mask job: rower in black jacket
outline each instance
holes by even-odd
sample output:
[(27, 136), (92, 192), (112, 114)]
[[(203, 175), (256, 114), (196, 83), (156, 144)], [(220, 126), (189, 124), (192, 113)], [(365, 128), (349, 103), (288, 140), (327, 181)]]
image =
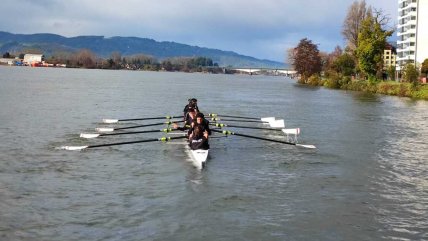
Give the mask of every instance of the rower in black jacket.
[(199, 112), (199, 109), (197, 103), (197, 99), (193, 98), (187, 100), (190, 102), (184, 107), (183, 114), (184, 118), (186, 116), (189, 108), (191, 107), (195, 109), (196, 109), (197, 112)]
[(204, 118), (204, 114), (199, 112), (199, 113), (196, 114), (196, 118), (195, 120), (196, 124), (199, 124), (203, 126), (204, 131), (207, 131), (208, 135), (211, 135), (211, 131), (209, 126), (209, 122), (208, 120)]
[(208, 150), (209, 148), (208, 136), (208, 131), (204, 129), (204, 127), (202, 123), (200, 124), (196, 122), (195, 122), (193, 126), (191, 134), (189, 136), (189, 147), (193, 150)]
[(192, 108), (194, 107), (190, 107), (189, 106), (188, 111), (184, 118), (184, 123), (183, 127), (179, 127), (176, 123), (173, 123), (173, 128), (179, 130), (183, 131), (191, 129), (192, 125), (196, 118), (196, 109)]

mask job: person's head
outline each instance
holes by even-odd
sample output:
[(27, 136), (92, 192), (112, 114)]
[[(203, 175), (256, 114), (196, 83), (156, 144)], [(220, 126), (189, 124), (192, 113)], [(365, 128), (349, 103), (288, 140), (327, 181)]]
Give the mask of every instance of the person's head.
[(202, 126), (197, 124), (197, 125), (194, 126), (193, 130), (193, 134), (194, 138), (197, 138), (198, 139), (202, 137), (203, 135), (203, 130)]
[(203, 122), (204, 118), (204, 114), (202, 113), (198, 113), (196, 116), (196, 123), (201, 124)]
[(195, 103), (191, 103), (191, 101), (188, 105), (188, 108), (191, 108), (196, 109), (196, 104)]
[(196, 105), (197, 103), (197, 99), (196, 98), (192, 98), (188, 100), (189, 102), (189, 104), (193, 104)]

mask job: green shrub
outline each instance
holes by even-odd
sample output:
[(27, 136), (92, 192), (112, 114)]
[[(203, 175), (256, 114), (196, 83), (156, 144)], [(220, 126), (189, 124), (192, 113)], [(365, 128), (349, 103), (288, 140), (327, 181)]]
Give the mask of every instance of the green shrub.
[(350, 76), (345, 76), (339, 80), (339, 82), (340, 88), (344, 88), (346, 86), (352, 81)]
[(321, 79), (318, 75), (313, 75), (310, 77), (309, 78), (307, 82), (307, 84), (314, 86), (316, 86), (320, 85)]
[(416, 91), (412, 92), (412, 97), (415, 98), (428, 100), (428, 87), (426, 84), (425, 86)]
[(329, 76), (325, 81), (322, 85), (328, 88), (339, 89), (340, 87), (340, 81), (341, 79), (339, 75), (335, 72), (331, 71), (330, 73), (329, 71)]

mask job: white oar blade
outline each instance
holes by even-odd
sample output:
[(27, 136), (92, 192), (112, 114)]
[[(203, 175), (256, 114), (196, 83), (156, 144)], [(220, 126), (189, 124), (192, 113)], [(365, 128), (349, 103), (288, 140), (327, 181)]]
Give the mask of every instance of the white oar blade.
[(117, 119), (103, 119), (103, 123), (116, 123), (120, 121)]
[(300, 128), (292, 128), (290, 129), (282, 129), (283, 132), (288, 135), (299, 135), (300, 133)]
[(90, 138), (95, 138), (99, 136), (100, 136), (100, 134), (94, 133), (81, 133), (80, 136), (81, 138), (92, 139)]
[(114, 130), (114, 128), (96, 128), (94, 129), (98, 132), (113, 132)]
[(284, 128), (285, 126), (284, 120), (282, 118), (281, 120), (277, 120), (271, 121), (269, 123), (270, 127), (275, 128)]
[(266, 122), (270, 122), (275, 120), (275, 117), (265, 117), (260, 119), (262, 120), (260, 121)]
[(296, 146), (307, 148), (312, 149), (316, 149), (316, 146), (312, 145), (306, 145), (300, 144), (296, 144)]
[(89, 146), (61, 146), (60, 149), (65, 150), (82, 150), (88, 147)]

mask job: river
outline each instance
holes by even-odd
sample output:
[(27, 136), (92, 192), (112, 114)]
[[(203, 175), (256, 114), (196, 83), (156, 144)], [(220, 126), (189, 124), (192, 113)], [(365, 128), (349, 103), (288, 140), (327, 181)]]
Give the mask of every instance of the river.
[[(302, 86), (285, 77), (208, 74), (15, 67), (0, 67), (0, 240), (428, 240), (428, 128), (427, 124), (428, 102), (401, 98)], [(315, 150), (233, 136), (211, 139), (210, 157), (206, 169), (199, 171), (188, 162), (188, 155), (180, 143), (145, 143), (74, 151), (58, 150), (61, 145), (86, 145), (160, 137), (159, 133), (110, 137), (87, 140), (78, 137), (81, 132), (93, 132), (103, 118), (126, 118), (179, 115), (190, 97), (197, 98), (201, 111), (235, 115), (284, 118), (287, 128), (301, 127), (300, 143), (317, 145)], [(237, 132), (282, 140), (282, 135), (268, 131), (233, 129)], [(115, 126), (125, 126), (158, 121), (136, 121)]]

